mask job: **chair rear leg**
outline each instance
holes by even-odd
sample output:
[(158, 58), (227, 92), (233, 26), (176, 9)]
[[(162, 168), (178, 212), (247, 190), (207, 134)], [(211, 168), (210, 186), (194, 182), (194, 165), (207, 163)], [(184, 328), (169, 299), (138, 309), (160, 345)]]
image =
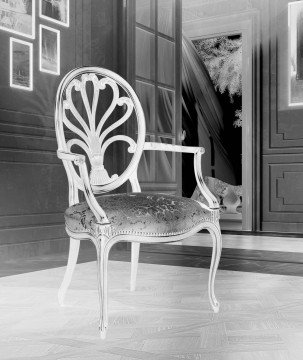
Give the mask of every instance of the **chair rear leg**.
[(79, 252), (80, 244), (80, 240), (75, 240), (77, 239), (70, 238), (69, 254), (68, 258), (68, 262), (66, 268), (65, 274), (59, 290), (58, 293), (58, 300), (60, 305), (64, 307), (64, 301), (67, 290), (71, 282), (72, 277), (77, 261)]
[(216, 298), (214, 291), (214, 286), (215, 278), (220, 259), (221, 255), (222, 247), (222, 238), (220, 229), (219, 224), (218, 224), (208, 229), (212, 237), (213, 242), (213, 246), (211, 263), (209, 277), (208, 287), (208, 291), (210, 303), (215, 313), (219, 312), (219, 303)]
[(140, 243), (136, 242), (132, 242), (131, 245), (131, 274), (130, 289), (131, 291), (135, 291), (136, 286), (136, 282), (138, 266), (139, 257), (140, 247)]
[(107, 307), (108, 303), (107, 297), (108, 297), (107, 291), (108, 291), (107, 287), (108, 255), (110, 248), (106, 248), (106, 241), (102, 239), (99, 244), (96, 244), (97, 252), (97, 265), (98, 287), (100, 308), (99, 327), (100, 335), (101, 339), (105, 339), (107, 331), (108, 325), (108, 311)]

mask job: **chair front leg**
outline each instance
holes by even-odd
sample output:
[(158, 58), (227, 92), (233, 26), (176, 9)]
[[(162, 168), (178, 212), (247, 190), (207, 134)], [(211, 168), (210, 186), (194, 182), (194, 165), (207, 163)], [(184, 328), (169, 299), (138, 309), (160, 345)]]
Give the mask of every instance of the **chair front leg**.
[(108, 316), (107, 301), (108, 303), (107, 296), (108, 296), (107, 291), (107, 277), (108, 257), (109, 249), (107, 249), (108, 240), (106, 237), (102, 237), (96, 241), (98, 242), (95, 243), (97, 251), (97, 266), (98, 284), (99, 300), (100, 308), (99, 327), (100, 335), (101, 339), (105, 339), (108, 326)]
[(219, 312), (219, 303), (216, 298), (214, 291), (214, 286), (215, 278), (220, 259), (221, 255), (222, 247), (222, 238), (219, 224), (220, 223), (216, 222), (211, 226), (207, 227), (207, 228), (211, 235), (213, 242), (213, 246), (211, 263), (209, 277), (208, 287), (208, 291), (210, 303), (215, 313)]
[(136, 286), (136, 282), (138, 266), (139, 257), (140, 249), (140, 243), (136, 242), (132, 242), (131, 245), (131, 274), (130, 289), (131, 291), (135, 291)]
[(66, 268), (65, 274), (59, 290), (58, 293), (58, 300), (60, 305), (64, 307), (64, 301), (67, 290), (71, 282), (72, 277), (77, 261), (79, 252), (80, 244), (80, 240), (75, 240), (77, 239), (70, 238), (69, 252), (68, 261)]

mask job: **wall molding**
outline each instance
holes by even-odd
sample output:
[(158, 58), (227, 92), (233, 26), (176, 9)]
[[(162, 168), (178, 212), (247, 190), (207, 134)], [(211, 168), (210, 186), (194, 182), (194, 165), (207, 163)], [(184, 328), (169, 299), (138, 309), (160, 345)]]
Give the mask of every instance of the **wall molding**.
[(29, 258), (35, 256), (42, 256), (48, 254), (53, 254), (58, 253), (67, 252), (69, 247), (69, 241), (68, 237), (64, 236), (65, 237), (59, 237), (56, 239), (49, 239), (32, 242), (28, 242), (9, 244), (0, 245), (0, 261), (2, 260), (24, 258)]
[(64, 213), (60, 211), (52, 213), (42, 213), (20, 214), (0, 215), (0, 231), (3, 229), (8, 229), (12, 228), (16, 229), (20, 228), (36, 226), (43, 226), (47, 225), (47, 226), (60, 224), (64, 224)]

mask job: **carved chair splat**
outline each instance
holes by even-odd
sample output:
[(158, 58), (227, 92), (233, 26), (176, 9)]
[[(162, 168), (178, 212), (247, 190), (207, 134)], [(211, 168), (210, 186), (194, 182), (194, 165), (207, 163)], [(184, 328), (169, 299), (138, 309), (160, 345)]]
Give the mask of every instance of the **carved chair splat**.
[[(220, 259), (222, 244), (219, 222), (219, 204), (203, 181), (201, 166), (203, 148), (145, 142), (145, 122), (144, 115), (140, 102), (131, 86), (120, 76), (110, 70), (94, 67), (85, 67), (72, 70), (62, 80), (57, 91), (55, 117), (56, 131), (58, 146), (57, 155), (63, 162), (67, 175), (69, 187), (69, 208), (65, 211), (66, 230), (70, 238), (70, 248), (66, 271), (58, 295), (59, 303), (63, 305), (66, 292), (70, 284), (78, 257), (80, 240), (91, 240), (96, 247), (98, 268), (98, 285), (100, 305), (100, 316), (99, 325), (101, 338), (105, 338), (108, 325), (107, 296), (107, 273), (108, 255), (113, 245), (119, 242), (126, 241), (132, 242), (131, 253), (131, 290), (135, 290), (139, 253), (141, 243), (159, 243), (176, 242), (186, 238), (205, 228), (210, 232), (213, 242), (213, 248), (208, 285), (209, 300), (214, 311), (218, 313), (219, 305), (214, 292), (214, 281)], [(195, 200), (164, 194), (142, 193), (137, 176), (137, 169), (143, 151), (164, 151), (192, 153), (194, 158), (194, 170), (198, 187), (208, 204), (203, 204)], [(103, 165), (108, 148), (117, 141), (126, 143), (131, 159), (125, 170), (120, 174), (109, 174)], [(98, 103), (102, 100), (102, 93), (106, 88), (111, 91), (111, 104), (99, 119)], [(128, 121), (135, 122), (137, 128), (134, 132), (135, 139), (128, 135), (116, 133)], [(130, 181), (132, 193), (110, 193), (126, 182)], [(115, 121), (109, 121), (117, 106), (120, 110)], [(84, 193), (85, 201), (79, 202), (79, 190)], [(80, 95), (81, 105), (78, 110), (79, 102), (75, 100), (75, 95)], [(76, 147), (81, 149), (81, 154), (74, 151)]]

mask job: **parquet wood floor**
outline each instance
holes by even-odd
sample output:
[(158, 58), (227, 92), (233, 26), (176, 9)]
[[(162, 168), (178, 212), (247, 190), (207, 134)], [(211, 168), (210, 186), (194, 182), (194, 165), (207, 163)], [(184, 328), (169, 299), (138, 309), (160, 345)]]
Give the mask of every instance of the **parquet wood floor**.
[[(222, 235), (223, 244), (223, 248), (243, 249), (252, 250), (278, 251), (287, 252), (299, 252), (303, 253), (303, 244), (302, 237), (290, 237), (284, 236), (282, 237), (258, 235), (246, 235), (244, 232), (242, 235), (226, 234)], [(186, 239), (181, 242), (182, 245), (201, 246), (212, 246), (211, 238), (208, 233), (199, 233)]]
[(208, 269), (148, 264), (139, 264), (137, 292), (129, 292), (129, 262), (111, 261), (109, 268), (109, 316), (110, 324), (106, 341), (98, 339), (98, 312), (95, 262), (82, 263), (77, 266), (71, 288), (67, 296), (67, 306), (61, 309), (56, 301), (57, 290), (63, 275), (63, 267), (4, 277), (0, 278), (0, 360), (13, 360), (68, 360), (132, 360), (137, 359), (174, 360), (178, 359), (197, 360), (303, 360), (303, 277), (298, 277), (219, 270), (216, 285), (216, 293), (221, 303), (221, 311), (215, 315), (211, 310), (206, 296)]
[[(220, 269), (225, 270), (246, 271), (260, 273), (270, 273), (275, 274), (303, 276), (303, 242), (301, 238), (246, 235), (223, 234), (223, 250), (220, 263)], [(192, 267), (200, 267), (209, 268), (212, 244), (209, 234), (200, 233), (182, 242), (180, 247), (173, 244), (149, 245), (141, 245), (140, 262), (158, 264)], [(56, 267), (65, 266), (67, 262), (67, 252), (63, 252), (58, 254), (53, 253), (36, 256), (18, 258), (2, 257), (0, 264), (0, 277), (47, 269)], [(96, 251), (94, 246), (89, 243), (82, 242), (78, 262), (86, 262), (96, 260)], [(110, 256), (111, 260), (130, 261), (130, 251), (122, 250), (125, 248), (116, 248), (111, 251)]]

